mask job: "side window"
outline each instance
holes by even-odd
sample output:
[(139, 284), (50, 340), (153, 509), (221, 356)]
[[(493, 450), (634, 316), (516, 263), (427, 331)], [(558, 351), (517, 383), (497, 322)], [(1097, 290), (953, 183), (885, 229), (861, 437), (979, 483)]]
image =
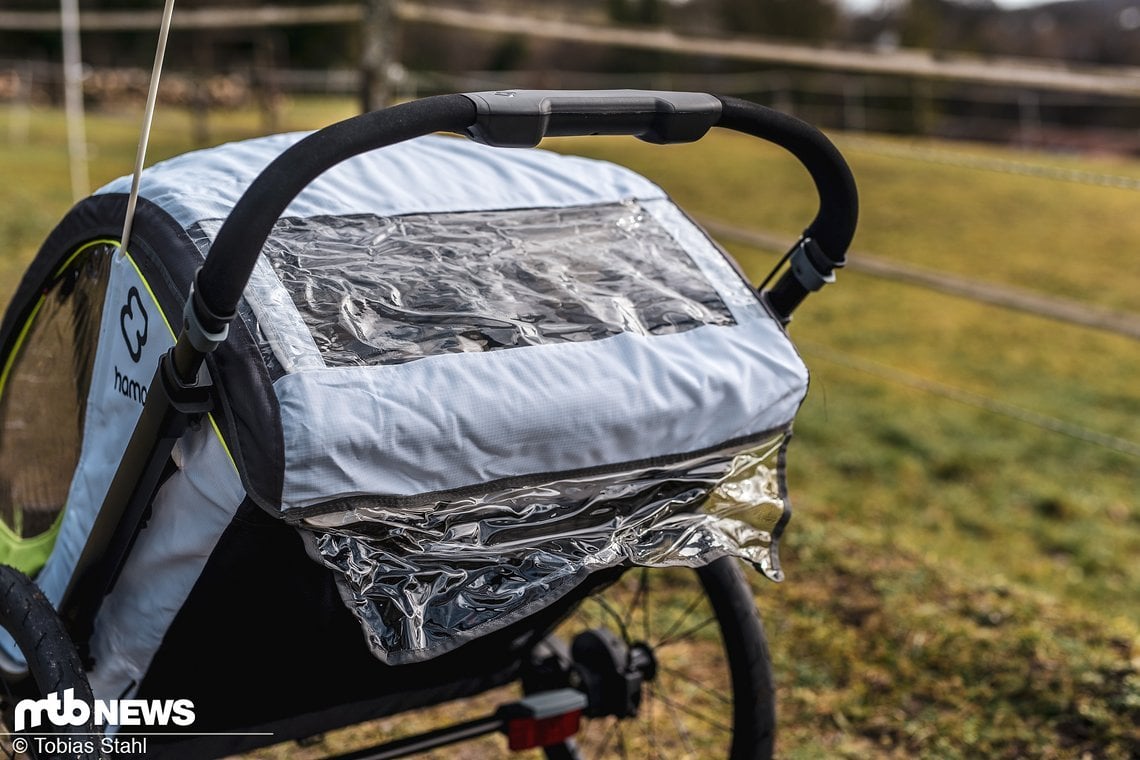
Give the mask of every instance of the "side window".
[(0, 356), (0, 561), (30, 573), (37, 571), (50, 555), (80, 452), (86, 409), (113, 249), (102, 244), (81, 249), (56, 272), (32, 307), (29, 318)]

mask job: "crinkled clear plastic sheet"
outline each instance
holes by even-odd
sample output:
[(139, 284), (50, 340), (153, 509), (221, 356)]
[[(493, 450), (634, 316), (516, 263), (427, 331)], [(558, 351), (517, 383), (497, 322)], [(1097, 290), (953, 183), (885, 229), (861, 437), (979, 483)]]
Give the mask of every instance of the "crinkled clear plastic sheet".
[(709, 324), (734, 324), (733, 316), (696, 264), (660, 224), (637, 203), (564, 208), (424, 214), (385, 218), (369, 215), (294, 218), (279, 220), (263, 251), (301, 315), (328, 367), (401, 363), (434, 354), (492, 350), (530, 345), (596, 340), (624, 332), (659, 336)]
[[(83, 252), (49, 283), (7, 370), (0, 393), (0, 519), (16, 537), (26, 539), (49, 531), (66, 503), (72, 474), (79, 458), (85, 416), (113, 248), (100, 245)], [(0, 373), (6, 366), (10, 357), (0, 357)]]
[[(307, 329), (300, 322), (288, 294), (279, 284), (267, 260), (262, 255), (256, 263), (246, 287), (243, 299), (238, 303), (238, 316), (255, 338), (260, 354), (268, 372), (274, 380), (303, 366), (324, 367)], [(186, 231), (204, 258), (208, 256), (212, 243), (224, 221), (219, 219), (200, 220)], [(258, 313), (273, 316), (259, 322)], [(298, 342), (305, 344), (300, 347), (294, 346)], [(288, 320), (291, 315), (297, 319)], [(257, 301), (257, 309), (252, 305)]]
[(570, 591), (591, 572), (614, 566), (703, 566), (725, 555), (743, 558), (772, 580), (782, 580), (775, 546), (788, 509), (782, 471), (787, 436), (781, 433), (745, 449), (705, 455), (672, 465), (568, 478), (519, 487), (493, 488), (477, 494), (410, 506), (361, 497), (352, 509), (307, 519), (302, 526), (311, 552), (336, 574), (343, 599), (361, 622), (373, 652), (386, 663), (399, 664), (429, 659), (544, 608)]

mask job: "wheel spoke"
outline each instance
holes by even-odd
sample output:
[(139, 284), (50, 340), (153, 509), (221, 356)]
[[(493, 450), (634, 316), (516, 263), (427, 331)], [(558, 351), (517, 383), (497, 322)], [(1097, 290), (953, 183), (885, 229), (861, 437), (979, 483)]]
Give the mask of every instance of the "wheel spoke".
[(641, 708), (644, 712), (645, 720), (640, 720), (642, 732), (645, 736), (645, 743), (651, 751), (649, 757), (654, 759), (660, 757), (659, 748), (657, 744), (657, 732), (655, 732), (653, 722), (653, 694), (646, 689), (642, 696), (642, 703)]
[(681, 633), (675, 635), (671, 637), (664, 638), (656, 645), (655, 649), (659, 650), (668, 645), (674, 644), (684, 640), (716, 621), (715, 615), (711, 615), (700, 623), (687, 629)]
[(645, 711), (645, 720), (643, 723), (643, 727), (649, 747), (651, 751), (651, 759), (656, 760), (659, 756), (659, 749), (657, 743), (656, 728), (654, 718), (654, 705), (655, 701), (652, 689), (646, 689), (643, 693), (643, 707)]
[(677, 711), (719, 730), (728, 733), (733, 732), (731, 727), (707, 717), (684, 705), (667, 698), (658, 692), (658, 697), (666, 706), (671, 711)]
[(634, 615), (643, 600), (648, 604), (647, 590), (648, 592), (648, 568), (643, 567), (638, 569), (638, 583), (632, 599), (629, 603), (625, 615), (623, 619), (623, 623), (626, 628), (633, 628)]
[(661, 640), (657, 644), (658, 647), (663, 642), (669, 640), (674, 632), (681, 627), (691, 614), (694, 612), (704, 599), (703, 595), (697, 594), (677, 619), (674, 621), (663, 635)]
[(627, 629), (619, 612), (612, 607), (604, 598), (599, 597), (595, 597), (595, 600), (598, 604), (614, 621), (618, 627), (622, 639), (627, 645), (632, 643)]
[(675, 705), (671, 701), (664, 698), (658, 692), (657, 696), (665, 706), (670, 715), (674, 729), (684, 744), (687, 757), (694, 757), (695, 753), (688, 730), (684, 723), (680, 718)]
[(716, 699), (726, 705), (732, 705), (732, 699), (720, 692), (708, 687), (707, 685), (681, 672), (659, 663), (658, 664), (659, 670), (670, 675), (672, 678), (683, 681), (691, 685), (702, 692)]
[(644, 591), (644, 606), (643, 627), (644, 641), (648, 642), (652, 640), (651, 621), (650, 596), (648, 592), (648, 570), (643, 568), (640, 580), (641, 587)]
[(622, 721), (618, 719), (615, 723), (616, 724), (619, 742), (618, 746), (620, 755), (623, 760), (628, 760), (628, 755), (626, 747), (625, 736), (622, 727)]
[(618, 723), (616, 719), (613, 719), (603, 738), (601, 745), (596, 752), (598, 757), (604, 757), (605, 753), (609, 746), (610, 742), (615, 735)]

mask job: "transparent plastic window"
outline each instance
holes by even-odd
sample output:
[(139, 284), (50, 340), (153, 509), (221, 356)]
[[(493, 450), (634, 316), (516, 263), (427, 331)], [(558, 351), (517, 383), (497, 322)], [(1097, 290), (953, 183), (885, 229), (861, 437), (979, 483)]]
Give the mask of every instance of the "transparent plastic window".
[(743, 559), (772, 580), (782, 580), (776, 542), (789, 508), (784, 481), (783, 459), (788, 435), (780, 432), (742, 448), (697, 456), (676, 464), (570, 477), (522, 486), (501, 488), (410, 506), (360, 496), (350, 509), (307, 519), (302, 526), (310, 552), (335, 573), (346, 604), (361, 621), (373, 651), (380, 659), (394, 664), (432, 658), (468, 640), (500, 628), (559, 599), (592, 572), (613, 566), (700, 567), (726, 555)]
[[(41, 299), (8, 355), (0, 359), (0, 518), (6, 531), (0, 545), (4, 561), (31, 571), (19, 555), (19, 541), (49, 533), (63, 509), (80, 452), (87, 403), (110, 268), (111, 247), (101, 245), (85, 249), (67, 263), (45, 287)], [(50, 544), (30, 562), (42, 564)]]
[(596, 340), (624, 332), (657, 335), (680, 332), (707, 324), (734, 325), (731, 313), (691, 258), (655, 219), (635, 203), (564, 208), (424, 214), (385, 218), (372, 215), (332, 216), (281, 219), (263, 250), (302, 318), (327, 366), (347, 366), (401, 363), (434, 354), (492, 350), (540, 344)]

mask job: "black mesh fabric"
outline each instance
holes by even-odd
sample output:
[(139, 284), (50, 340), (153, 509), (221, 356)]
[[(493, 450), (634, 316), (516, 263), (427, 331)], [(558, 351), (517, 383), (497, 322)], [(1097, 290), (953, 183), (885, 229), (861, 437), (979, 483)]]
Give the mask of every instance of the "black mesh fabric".
[(50, 529), (65, 504), (73, 472), (79, 457), (87, 399), (95, 356), (112, 249), (104, 244), (82, 251), (51, 280), (17, 340), (7, 348), (11, 352), (3, 358), (0, 393), (0, 519), (19, 538), (35, 537)]

